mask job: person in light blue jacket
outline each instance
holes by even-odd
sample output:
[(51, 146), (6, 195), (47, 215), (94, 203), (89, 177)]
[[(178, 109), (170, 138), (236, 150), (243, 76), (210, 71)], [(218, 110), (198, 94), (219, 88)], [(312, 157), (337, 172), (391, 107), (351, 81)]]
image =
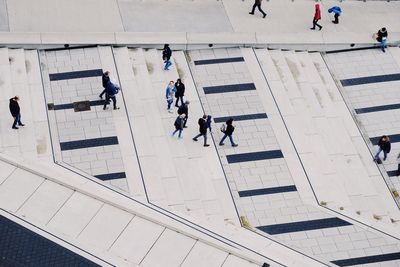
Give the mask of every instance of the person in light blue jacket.
[(169, 113), (172, 113), (171, 106), (171, 105), (173, 102), (173, 96), (176, 91), (176, 89), (174, 81), (170, 81), (167, 87), (166, 88), (166, 93), (167, 109)]
[(340, 16), (342, 12), (341, 8), (337, 6), (334, 6), (329, 9), (328, 8), (328, 13), (334, 13), (334, 19), (336, 20), (332, 21), (334, 24), (338, 24), (339, 22), (339, 16)]

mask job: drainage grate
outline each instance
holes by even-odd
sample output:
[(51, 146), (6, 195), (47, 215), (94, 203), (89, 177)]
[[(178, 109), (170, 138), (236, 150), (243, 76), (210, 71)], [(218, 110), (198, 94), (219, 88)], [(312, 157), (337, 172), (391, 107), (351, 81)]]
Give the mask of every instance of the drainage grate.
[(90, 108), (90, 101), (81, 101), (79, 102), (75, 102), (73, 103), (74, 111), (77, 112), (92, 110)]

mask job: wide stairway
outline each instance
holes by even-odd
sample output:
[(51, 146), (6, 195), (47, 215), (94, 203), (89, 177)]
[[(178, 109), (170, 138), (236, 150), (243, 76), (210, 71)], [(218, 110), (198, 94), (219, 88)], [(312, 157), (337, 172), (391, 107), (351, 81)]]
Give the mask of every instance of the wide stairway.
[[(163, 71), (159, 50), (152, 49), (100, 46), (70, 49), (30, 50), (0, 48), (1, 88), (7, 97), (1, 100), (1, 139), (0, 212), (4, 221), (17, 223), (32, 238), (44, 237), (65, 250), (77, 261), (87, 260), (92, 264), (122, 266), (234, 266), (282, 266), (365, 265), (400, 266), (400, 247), (398, 231), (399, 209), (394, 191), (371, 158), (371, 153), (324, 60), (320, 53), (244, 48), (238, 48), (174, 51), (171, 70)], [(184, 129), (182, 140), (171, 136), (177, 108), (171, 114), (166, 110), (165, 91), (168, 82), (181, 78), (186, 87), (184, 100), (190, 100), (188, 127)], [(103, 110), (101, 75), (106, 70), (111, 71), (111, 77), (123, 89), (117, 96), (117, 110)], [(212, 132), (208, 134), (209, 148), (191, 139), (198, 133), (197, 119), (205, 113), (213, 116)], [(12, 119), (8, 109), (8, 99), (19, 94), (23, 121), (27, 125), (17, 130), (11, 130)], [(233, 118), (235, 127), (233, 139), (239, 146), (233, 148), (227, 138), (223, 146), (218, 145), (223, 135), (218, 128), (229, 118)]]

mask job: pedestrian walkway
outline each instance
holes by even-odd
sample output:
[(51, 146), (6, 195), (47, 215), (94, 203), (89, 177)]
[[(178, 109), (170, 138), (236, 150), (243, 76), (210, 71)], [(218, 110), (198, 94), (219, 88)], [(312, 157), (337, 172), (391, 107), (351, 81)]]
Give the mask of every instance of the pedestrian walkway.
[[(273, 266), (284, 266), (252, 253), (243, 252), (219, 239), (215, 239), (185, 225), (138, 202), (128, 201), (119, 194), (113, 194), (99, 185), (88, 181), (84, 187), (80, 181), (82, 178), (63, 169), (38, 167), (0, 155), (0, 167), (2, 171), (0, 175), (0, 229), (2, 240), (0, 247), (1, 265), (29, 264), (44, 265), (105, 266), (214, 266), (261, 266), (264, 261)], [(9, 243), (10, 247), (3, 247)]]
[(400, 152), (400, 145), (396, 143), (399, 141), (397, 137), (400, 132), (398, 125), (399, 121), (400, 85), (400, 73), (399, 48), (390, 48), (384, 53), (379, 50), (352, 51), (348, 52), (326, 54), (324, 57), (332, 73), (337, 80), (347, 104), (352, 111), (360, 129), (365, 136), (370, 149), (371, 161), (377, 150), (377, 141), (383, 135), (387, 135), (391, 138), (392, 148), (387, 160), (381, 166), (382, 175), (394, 197), (399, 202), (398, 194), (396, 194), (400, 189), (400, 183), (397, 175), (397, 170), (398, 164), (397, 157)]
[[(213, 115), (218, 123), (229, 117), (239, 118), (235, 123), (234, 140), (240, 145), (234, 148), (228, 145), (217, 148), (240, 216), (244, 216), (256, 232), (278, 239), (294, 248), (320, 260), (344, 265), (352, 260), (354, 263), (379, 262), (386, 256), (374, 257), (400, 251), (399, 240), (370, 228), (366, 228), (355, 221), (317, 206), (315, 197), (311, 202), (309, 185), (301, 169), (294, 169), (299, 158), (293, 158), (292, 149), (286, 130), (291, 134), (298, 149), (306, 148), (293, 131), (307, 129), (301, 126), (303, 117), (292, 115), (304, 113), (304, 108), (309, 107), (317, 115), (323, 106), (333, 113), (334, 108), (318, 102), (329, 96), (327, 91), (324, 95), (320, 92), (320, 99), (312, 97), (313, 91), (306, 92), (307, 83), (298, 88), (297, 79), (306, 79), (300, 67), (310, 66), (308, 62), (300, 64), (294, 53), (277, 51), (269, 57), (266, 50), (257, 51), (257, 56), (277, 101), (278, 108), (282, 109), (285, 121), (290, 118), (285, 115), (291, 113), (289, 128), (281, 132), (280, 127), (282, 122), (271, 95), (264, 88), (268, 87), (259, 69), (255, 71), (258, 61), (251, 49), (229, 49), (189, 50), (190, 65), (196, 85), (205, 113)], [(306, 162), (305, 170), (310, 178), (320, 165), (315, 161), (312, 166)], [(218, 131), (220, 124), (216, 124), (212, 136), (216, 143), (223, 135)], [(393, 264), (400, 264), (395, 256), (388, 256)], [(319, 187), (319, 183), (314, 176), (310, 185)], [(306, 123), (308, 130), (312, 130), (310, 120)], [(320, 152), (318, 157), (325, 158), (327, 154)], [(388, 251), (381, 244), (387, 244)], [(341, 96), (337, 93), (332, 98)], [(244, 61), (235, 59), (243, 57)], [(307, 55), (301, 54), (302, 59)], [(289, 157), (287, 162), (285, 154)], [(295, 80), (292, 75), (297, 75)], [(323, 181), (328, 186), (328, 181)], [(261, 116), (254, 114), (266, 114)]]
[[(86, 48), (40, 51), (40, 58), (42, 65), (42, 72), (51, 130), (54, 155), (57, 161), (68, 167), (92, 176), (126, 192), (130, 191), (123, 157), (120, 147), (119, 135), (113, 113), (122, 113), (119, 111), (103, 110), (104, 100), (99, 99), (99, 94), (103, 91), (101, 77), (103, 72), (110, 70), (113, 79), (117, 80), (114, 64), (106, 66), (107, 52), (112, 57), (111, 48), (90, 47)], [(123, 105), (123, 100), (118, 97), (118, 105)]]
[[(2, 81), (0, 85), (2, 92), (2, 96), (0, 112), (3, 119), (0, 122), (0, 151), (12, 155), (28, 159), (35, 160), (39, 159), (46, 162), (52, 162), (51, 147), (47, 124), (47, 118), (44, 106), (43, 90), (41, 84), (41, 78), (38, 60), (37, 51), (33, 50), (16, 49), (0, 48), (0, 74)], [(18, 130), (11, 129), (13, 119), (9, 110), (9, 99), (17, 95), (21, 97), (19, 103), (21, 109), (22, 121), (26, 126), (22, 127)]]

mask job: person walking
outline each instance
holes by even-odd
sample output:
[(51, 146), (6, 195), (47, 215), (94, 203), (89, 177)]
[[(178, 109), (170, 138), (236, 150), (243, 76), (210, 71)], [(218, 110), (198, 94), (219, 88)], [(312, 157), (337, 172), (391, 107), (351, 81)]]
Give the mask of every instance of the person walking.
[(224, 134), (224, 135), (220, 141), (219, 144), (220, 146), (224, 145), (224, 140), (227, 138), (225, 137), (229, 137), (230, 142), (233, 147), (237, 147), (239, 145), (234, 143), (232, 135), (234, 131), (235, 127), (233, 125), (233, 120), (231, 117), (230, 119), (226, 121), (226, 127), (224, 126), (221, 130)]
[(380, 29), (376, 35), (376, 39), (379, 43), (380, 41), (380, 45), (382, 52), (385, 52), (386, 43), (388, 35), (387, 31), (385, 27), (384, 27)]
[(174, 81), (170, 81), (167, 87), (166, 88), (166, 93), (167, 109), (169, 113), (172, 113), (171, 106), (173, 102), (173, 96), (176, 91), (175, 84), (174, 86)]
[(162, 56), (163, 59), (165, 64), (164, 69), (165, 70), (169, 70), (169, 68), (172, 64), (172, 61), (171, 63), (170, 59), (172, 55), (172, 52), (170, 48), (169, 49), (169, 44), (165, 44), (163, 49)]
[(207, 125), (206, 118), (207, 120), (207, 115), (203, 115), (203, 117), (198, 119), (199, 129), (199, 134), (194, 137), (193, 140), (194, 141), (198, 141), (197, 137), (203, 136), (204, 140), (204, 147), (208, 147), (210, 145), (208, 144), (207, 143)]
[(110, 71), (107, 71), (102, 74), (102, 85), (104, 89), (99, 96), (102, 100), (104, 94), (106, 94), (106, 89), (107, 83), (110, 79)]
[(188, 100), (186, 101), (179, 107), (177, 112), (178, 112), (179, 115), (184, 114), (185, 114), (183, 128), (187, 128), (186, 124), (188, 119), (188, 106), (190, 102)]
[(319, 4), (315, 4), (315, 12), (313, 20), (313, 27), (309, 29), (314, 30), (315, 30), (315, 26), (318, 26), (320, 31), (322, 28), (322, 26), (318, 24), (318, 22), (321, 18), (320, 6)]
[(20, 99), (20, 97), (19, 96), (15, 96), (9, 100), (9, 109), (11, 114), (14, 119), (13, 126), (12, 124), (12, 129), (20, 129), (16, 126), (24, 126), (26, 125), (21, 122), (21, 118), (20, 107), (18, 102)]
[(206, 119), (207, 129), (209, 129), (210, 133), (212, 132), (211, 124), (212, 122), (212, 116), (211, 115), (207, 115), (207, 121)]
[(182, 82), (180, 78), (178, 78), (176, 83), (175, 84), (176, 91), (175, 95), (176, 99), (175, 106), (178, 107), (179, 107), (178, 104), (179, 98), (181, 102), (181, 105), (183, 105), (183, 98), (185, 91), (185, 86)]
[(119, 91), (120, 88), (109, 80), (107, 83), (106, 88), (106, 98), (104, 103), (103, 110), (105, 110), (107, 109), (107, 105), (110, 104), (110, 98), (113, 102), (113, 109), (116, 110), (120, 108), (116, 106), (117, 101), (116, 99), (116, 95)]
[(379, 139), (378, 144), (379, 147), (377, 152), (375, 156), (374, 157), (374, 161), (377, 161), (379, 164), (379, 155), (383, 150), (384, 156), (383, 160), (385, 161), (387, 157), (387, 154), (390, 153), (391, 147), (391, 145), (389, 137), (385, 135), (384, 135)]
[(254, 4), (253, 5), (251, 13), (250, 11), (249, 14), (254, 15), (255, 8), (257, 7), (259, 11), (263, 14), (263, 18), (265, 18), (267, 14), (262, 10), (261, 6), (262, 0), (255, 0)]
[(178, 115), (174, 123), (175, 129), (175, 130), (172, 134), (173, 137), (177, 131), (178, 133), (179, 131), (178, 138), (182, 138), (183, 126), (184, 124), (185, 114), (180, 114), (182, 115)]
[(342, 12), (341, 8), (337, 6), (334, 6), (329, 9), (328, 8), (328, 13), (334, 13), (334, 21), (331, 21), (335, 24), (338, 24), (339, 22), (339, 16), (340, 16)]

